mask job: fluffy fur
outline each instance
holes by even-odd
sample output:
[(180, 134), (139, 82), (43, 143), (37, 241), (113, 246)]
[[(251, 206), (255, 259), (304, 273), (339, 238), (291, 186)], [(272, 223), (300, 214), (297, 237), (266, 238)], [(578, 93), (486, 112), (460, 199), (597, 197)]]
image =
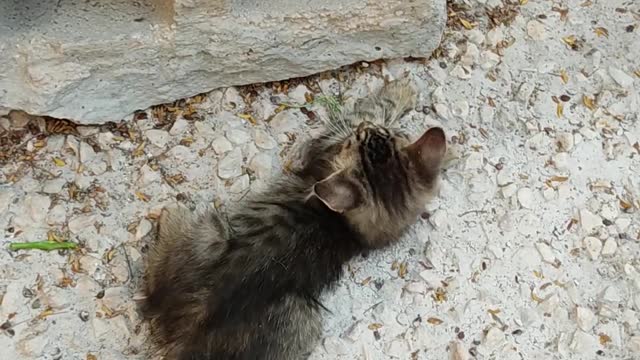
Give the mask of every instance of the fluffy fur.
[(251, 196), (223, 220), (215, 210), (196, 215), (178, 205), (164, 209), (159, 221), (159, 233), (148, 260), (143, 311), (150, 320), (155, 342), (170, 360), (289, 360), (306, 358), (320, 337), (322, 305), (318, 300), (322, 293), (332, 288), (341, 277), (343, 265), (361, 252), (384, 247), (398, 240), (406, 228), (412, 224), (435, 192), (446, 142), (443, 131), (438, 128), (430, 129), (414, 142), (392, 125), (415, 104), (415, 91), (408, 83), (392, 82), (379, 92), (359, 102), (351, 114), (328, 121), (326, 134), (308, 143), (304, 168), (289, 175), (284, 175), (265, 192)]

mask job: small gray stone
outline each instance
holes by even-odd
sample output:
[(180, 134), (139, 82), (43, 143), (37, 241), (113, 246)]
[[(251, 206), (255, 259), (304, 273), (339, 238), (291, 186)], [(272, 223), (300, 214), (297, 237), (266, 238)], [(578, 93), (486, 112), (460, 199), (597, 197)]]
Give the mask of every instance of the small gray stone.
[(609, 74), (614, 80), (617, 83), (621, 86), (625, 88), (631, 88), (633, 85), (634, 81), (633, 77), (632, 77), (625, 72), (615, 67), (611, 66), (610, 66), (608, 70)]
[(160, 148), (164, 148), (169, 140), (169, 135), (166, 131), (158, 129), (157, 129), (146, 130), (145, 134), (150, 143)]
[(517, 193), (518, 202), (519, 202), (522, 207), (527, 209), (531, 209), (535, 208), (535, 199), (533, 191), (529, 188), (525, 187), (526, 188), (520, 188)]
[(51, 180), (47, 180), (44, 184), (42, 190), (44, 193), (51, 194), (57, 194), (61, 192), (64, 185), (66, 184), (66, 180), (62, 178), (56, 178)]
[(609, 237), (605, 242), (602, 248), (601, 255), (604, 256), (611, 256), (615, 254), (617, 249), (617, 244), (616, 240), (612, 237)]
[(586, 237), (583, 242), (586, 249), (592, 260), (596, 260), (600, 255), (600, 253), (602, 249), (602, 245), (601, 241), (597, 238), (593, 237)]
[(49, 212), (47, 216), (47, 223), (50, 225), (55, 225), (64, 223), (66, 219), (66, 210), (64, 206), (65, 205), (59, 204), (55, 206), (49, 211)]
[(145, 237), (151, 231), (153, 226), (152, 226), (151, 222), (146, 219), (142, 219), (138, 225), (136, 229), (135, 237), (136, 241), (138, 241)]
[(586, 332), (590, 332), (593, 328), (597, 322), (597, 319), (594, 314), (589, 308), (583, 307), (576, 307), (576, 321), (580, 329)]
[(188, 121), (182, 118), (178, 118), (174, 123), (171, 128), (170, 127), (169, 133), (171, 136), (175, 136), (181, 134), (187, 129), (189, 125)]
[(92, 136), (96, 134), (101, 130), (98, 126), (77, 126), (76, 129), (78, 131), (79, 135), (83, 137), (87, 137)]
[(579, 213), (580, 215), (580, 221), (581, 225), (585, 232), (590, 233), (594, 232), (594, 231), (602, 226), (602, 221), (601, 217), (597, 215), (586, 209), (582, 209)]
[(216, 154), (221, 155), (233, 149), (233, 147), (231, 143), (227, 138), (223, 137), (219, 137), (215, 139), (214, 139), (211, 146)]
[(226, 132), (226, 136), (228, 140), (237, 145), (246, 143), (247, 142), (251, 139), (250, 135), (245, 131), (240, 129), (231, 129)]
[(552, 248), (546, 244), (541, 242), (537, 243), (536, 244), (536, 248), (540, 254), (540, 255), (545, 262), (552, 264), (554, 264), (557, 258)]
[(230, 187), (228, 192), (235, 194), (241, 194), (245, 192), (249, 189), (250, 185), (250, 180), (249, 175), (245, 174), (240, 177), (236, 179)]
[(270, 150), (276, 147), (277, 145), (276, 141), (271, 136), (269, 133), (264, 130), (260, 129), (256, 129), (254, 133), (255, 143), (257, 147), (266, 150)]
[(242, 175), (243, 156), (241, 150), (237, 148), (231, 151), (225, 155), (225, 157), (220, 160), (218, 164), (218, 176), (223, 179), (231, 179)]
[(69, 221), (68, 225), (69, 231), (77, 235), (81, 233), (86, 232), (87, 228), (92, 227), (96, 220), (95, 216), (91, 215), (77, 215)]
[(300, 111), (296, 109), (287, 109), (275, 115), (269, 123), (270, 127), (272, 128), (275, 133), (282, 133), (290, 131), (297, 128), (298, 124), (303, 123)]
[(248, 166), (255, 174), (257, 178), (266, 179), (270, 177), (272, 172), (273, 164), (273, 158), (268, 154), (260, 153), (253, 157)]
[(575, 353), (584, 354), (591, 354), (595, 353), (597, 346), (597, 341), (595, 337), (580, 330), (577, 330), (574, 334), (571, 342), (569, 346), (570, 350)]

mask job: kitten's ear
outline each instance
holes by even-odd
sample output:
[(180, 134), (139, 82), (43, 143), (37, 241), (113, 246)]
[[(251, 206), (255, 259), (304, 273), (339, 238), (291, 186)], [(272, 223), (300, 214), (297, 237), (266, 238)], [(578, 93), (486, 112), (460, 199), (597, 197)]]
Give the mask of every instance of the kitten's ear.
[(354, 182), (342, 173), (335, 173), (313, 185), (313, 189), (315, 196), (320, 200), (330, 209), (335, 212), (340, 213), (356, 208), (361, 202), (362, 198), (360, 190)]
[(421, 168), (429, 172), (429, 173), (437, 171), (439, 169), (446, 152), (446, 138), (443, 129), (439, 127), (435, 127), (428, 130), (415, 142), (407, 147), (406, 149), (412, 161)]

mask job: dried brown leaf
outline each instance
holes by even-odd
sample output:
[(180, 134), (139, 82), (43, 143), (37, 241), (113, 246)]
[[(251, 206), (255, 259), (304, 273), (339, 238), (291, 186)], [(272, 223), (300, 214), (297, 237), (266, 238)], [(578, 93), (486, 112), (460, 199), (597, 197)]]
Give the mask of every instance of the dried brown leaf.
[(144, 155), (145, 142), (141, 142), (132, 153), (132, 156), (137, 157)]
[(569, 82), (569, 77), (567, 73), (563, 68), (561, 71), (560, 69), (560, 76), (563, 83), (566, 84)]
[(602, 27), (596, 27), (594, 30), (595, 34), (600, 37), (604, 36), (604, 37), (608, 38), (609, 36), (609, 32), (606, 28)]
[(433, 300), (439, 303), (443, 302), (447, 300), (447, 296), (445, 290), (442, 288), (438, 287), (434, 292), (434, 293), (432, 296)]
[(252, 115), (247, 113), (242, 113), (244, 114), (238, 114), (239, 117), (246, 120), (252, 124), (252, 125), (256, 125), (257, 123), (257, 122), (253, 117)]
[(139, 191), (136, 191), (135, 194), (136, 198), (137, 198), (142, 201), (147, 202), (150, 200), (150, 197), (147, 195)]
[(623, 199), (619, 199), (619, 203), (621, 208), (626, 211), (627, 210), (631, 209), (634, 206), (631, 203), (624, 200)]
[(569, 178), (570, 177), (564, 176), (554, 176), (549, 179), (549, 180), (553, 182), (566, 182)]
[(603, 333), (600, 333), (599, 336), (599, 341), (601, 345), (605, 346), (612, 341), (610, 337), (610, 336), (607, 335)]
[(435, 325), (439, 325), (443, 323), (443, 320), (433, 317), (431, 317), (426, 320), (429, 324)]
[(406, 262), (402, 262), (399, 266), (398, 271), (398, 275), (400, 278), (404, 278), (408, 272), (408, 266)]
[(459, 21), (465, 29), (470, 30), (474, 28), (475, 28), (476, 25), (465, 19), (461, 18), (460, 17)]
[(593, 111), (597, 108), (593, 99), (585, 95), (583, 95), (582, 100), (583, 104), (589, 109)]
[(361, 285), (363, 285), (363, 286), (368, 284), (371, 281), (372, 277), (370, 276), (361, 281)]
[(556, 113), (557, 117), (559, 118), (563, 117), (563, 111), (564, 107), (562, 103), (560, 101), (558, 104), (557, 102)]
[(383, 327), (383, 324), (379, 323), (373, 323), (368, 326), (368, 329), (374, 331), (379, 329)]
[(52, 159), (54, 163), (57, 167), (63, 167), (67, 164), (62, 159), (55, 157), (52, 158)]

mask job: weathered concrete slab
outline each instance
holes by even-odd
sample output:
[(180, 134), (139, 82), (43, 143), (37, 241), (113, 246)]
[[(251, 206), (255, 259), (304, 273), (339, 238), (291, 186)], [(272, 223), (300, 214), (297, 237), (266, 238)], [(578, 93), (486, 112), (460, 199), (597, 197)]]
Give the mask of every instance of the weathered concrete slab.
[(23, 110), (30, 113), (70, 119), (87, 124), (118, 120), (135, 110), (193, 95), (220, 87), (278, 80), (309, 75), (359, 61), (409, 56), (428, 56), (439, 43), (446, 18), (445, 0), (335, 0), (313, 1), (287, 0), (138, 0), (75, 1), (4, 0), (0, 4), (0, 107)]

